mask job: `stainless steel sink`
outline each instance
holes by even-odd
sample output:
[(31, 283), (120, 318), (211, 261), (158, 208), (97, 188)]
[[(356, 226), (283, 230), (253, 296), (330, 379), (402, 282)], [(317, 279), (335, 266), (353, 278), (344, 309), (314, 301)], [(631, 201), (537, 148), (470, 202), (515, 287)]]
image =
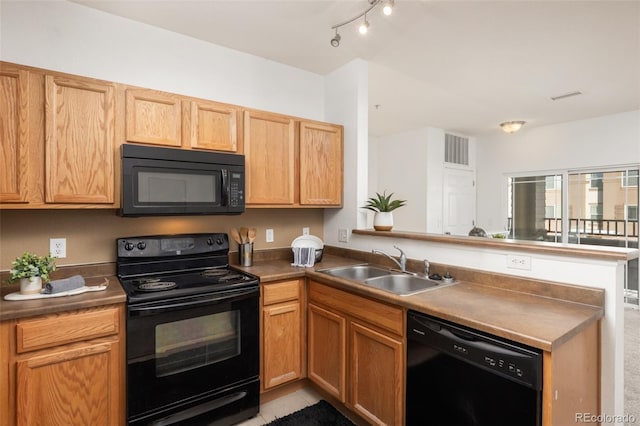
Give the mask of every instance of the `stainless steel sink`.
[(406, 296), (427, 290), (445, 287), (456, 283), (457, 282), (447, 283), (397, 271), (366, 264), (364, 265), (356, 265), (333, 268), (317, 271), (319, 272), (344, 279), (356, 281), (375, 288), (393, 293), (402, 296)]
[(393, 275), (384, 276), (365, 280), (365, 284), (382, 290), (388, 291), (401, 296), (405, 296), (432, 289), (446, 287), (455, 283), (444, 283), (441, 281), (432, 280), (412, 275), (401, 274), (391, 274)]
[(383, 268), (370, 265), (354, 265), (350, 266), (340, 267), (318, 271), (324, 273), (341, 278), (346, 279), (364, 282), (365, 280), (376, 277), (387, 276), (392, 273), (390, 270)]

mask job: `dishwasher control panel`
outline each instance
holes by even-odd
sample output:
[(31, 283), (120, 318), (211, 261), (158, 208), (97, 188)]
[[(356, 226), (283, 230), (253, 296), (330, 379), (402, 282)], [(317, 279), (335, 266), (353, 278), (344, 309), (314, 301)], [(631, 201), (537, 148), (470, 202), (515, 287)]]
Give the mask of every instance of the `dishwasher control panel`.
[(482, 332), (409, 310), (407, 321), (407, 339), (417, 341), (425, 347), (450, 355), (475, 366), (489, 371), (531, 388), (538, 390), (542, 389), (542, 351)]

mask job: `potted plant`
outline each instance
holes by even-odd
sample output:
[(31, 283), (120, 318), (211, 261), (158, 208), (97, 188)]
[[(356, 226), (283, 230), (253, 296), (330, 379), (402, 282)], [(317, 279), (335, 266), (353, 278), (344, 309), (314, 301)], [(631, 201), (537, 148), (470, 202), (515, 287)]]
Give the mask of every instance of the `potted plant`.
[(376, 197), (369, 198), (364, 208), (375, 212), (373, 225), (375, 230), (380, 231), (390, 231), (393, 226), (393, 218), (392, 211), (406, 204), (406, 200), (392, 200), (393, 193), (387, 195), (385, 190), (382, 195), (376, 192)]
[(55, 258), (49, 255), (44, 257), (26, 252), (23, 255), (15, 259), (12, 263), (12, 267), (10, 270), (10, 283), (20, 279), (20, 294), (36, 294), (41, 291), (43, 282), (49, 281), (49, 274), (55, 270)]

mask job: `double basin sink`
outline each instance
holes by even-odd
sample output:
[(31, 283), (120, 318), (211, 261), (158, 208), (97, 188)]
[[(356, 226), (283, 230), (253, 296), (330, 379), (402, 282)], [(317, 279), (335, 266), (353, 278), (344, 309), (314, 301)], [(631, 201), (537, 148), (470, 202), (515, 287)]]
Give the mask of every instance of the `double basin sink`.
[(366, 264), (332, 268), (318, 271), (332, 276), (348, 280), (356, 281), (375, 288), (393, 293), (402, 296), (407, 296), (428, 290), (441, 288), (456, 284), (456, 281), (451, 281), (437, 280), (376, 266)]

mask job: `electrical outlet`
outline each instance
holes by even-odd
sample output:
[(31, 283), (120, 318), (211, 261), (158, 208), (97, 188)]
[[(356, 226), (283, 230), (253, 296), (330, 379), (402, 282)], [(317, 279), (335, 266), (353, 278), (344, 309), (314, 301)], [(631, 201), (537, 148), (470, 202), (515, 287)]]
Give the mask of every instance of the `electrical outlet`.
[(309, 235), (310, 231), (310, 228), (308, 227), (303, 227), (302, 230), (302, 235)]
[(338, 231), (338, 241), (341, 242), (348, 243), (349, 241), (349, 233), (348, 229), (342, 228), (341, 227)]
[(50, 238), (50, 255), (59, 258), (66, 258), (66, 238)]
[(274, 242), (274, 230), (270, 228), (268, 229), (266, 229), (266, 241), (267, 243)]
[(511, 255), (507, 255), (507, 268), (516, 269), (527, 270), (531, 270), (531, 256)]

